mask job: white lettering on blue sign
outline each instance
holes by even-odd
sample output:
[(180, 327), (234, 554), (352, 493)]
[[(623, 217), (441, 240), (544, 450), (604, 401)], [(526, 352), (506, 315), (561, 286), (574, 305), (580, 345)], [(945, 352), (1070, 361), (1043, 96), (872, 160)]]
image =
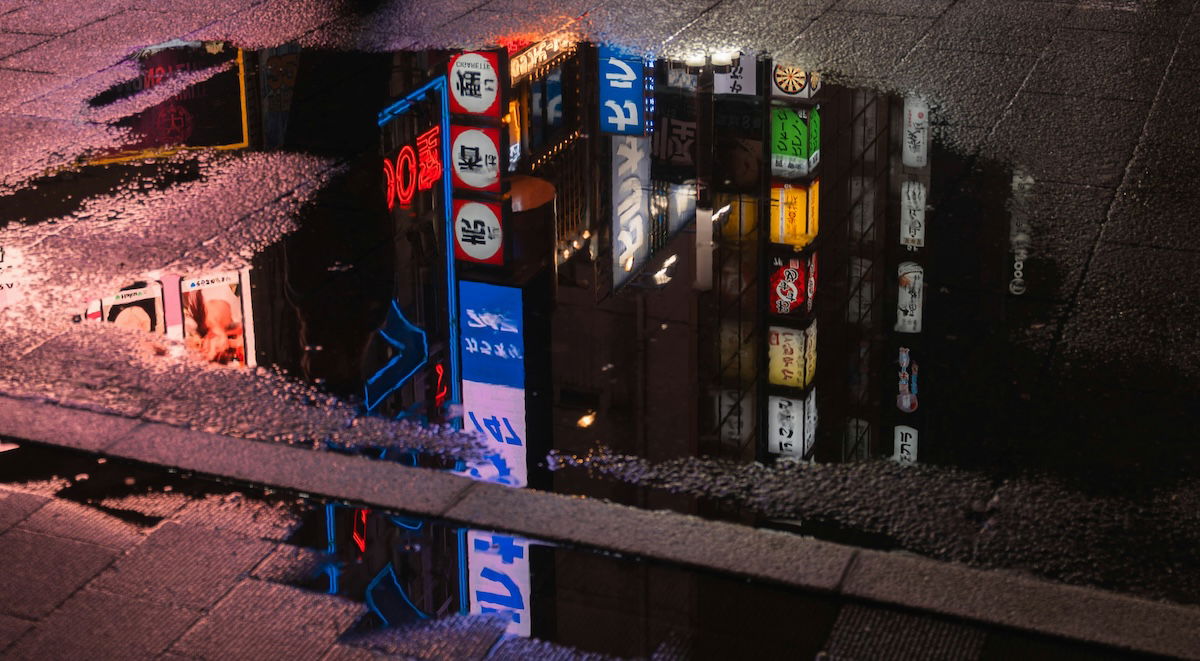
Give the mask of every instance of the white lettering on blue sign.
[(530, 608), (531, 587), (529, 563), (529, 540), (507, 535), (474, 530), (469, 530), (466, 537), (469, 572), (468, 582), (471, 614), (500, 613), (506, 615), (508, 619), (506, 634), (527, 637), (531, 635)]
[(645, 95), (643, 79), (644, 65), (641, 58), (624, 54), (612, 47), (601, 47), (599, 60), (600, 76), (599, 104), (601, 132), (623, 135), (642, 135), (645, 131)]

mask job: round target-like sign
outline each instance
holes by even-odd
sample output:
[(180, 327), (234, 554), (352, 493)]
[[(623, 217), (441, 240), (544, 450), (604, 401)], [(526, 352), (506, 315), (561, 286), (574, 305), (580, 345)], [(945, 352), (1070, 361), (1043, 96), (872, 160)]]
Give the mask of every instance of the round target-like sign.
[(773, 72), (773, 79), (775, 87), (780, 91), (788, 95), (797, 95), (803, 91), (807, 83), (807, 73), (799, 67), (783, 65), (775, 65)]
[(503, 235), (500, 217), (503, 210), (497, 204), (469, 201), (456, 201), (454, 219), (455, 243), (456, 256), (461, 259), (482, 263), (503, 264)]

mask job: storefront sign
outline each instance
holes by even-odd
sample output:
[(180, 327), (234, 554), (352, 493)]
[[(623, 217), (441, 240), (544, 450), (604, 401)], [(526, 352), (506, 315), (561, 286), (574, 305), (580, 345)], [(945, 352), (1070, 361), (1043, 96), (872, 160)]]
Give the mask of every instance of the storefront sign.
[(459, 281), (459, 314), (463, 380), (524, 389), (523, 303), (521, 289), (468, 281)]
[(642, 58), (627, 55), (614, 48), (603, 46), (599, 48), (599, 96), (600, 130), (604, 133), (623, 135), (642, 135), (644, 131), (644, 72)]
[(898, 363), (899, 367), (898, 376), (898, 393), (896, 403), (899, 410), (905, 413), (911, 413), (918, 408), (918, 365), (911, 358), (909, 349), (902, 346), (899, 350)]
[(771, 172), (774, 176), (791, 179), (807, 176), (814, 171), (819, 163), (820, 153), (820, 123), (819, 106), (808, 108), (774, 107), (771, 111), (772, 123), (771, 132), (772, 160)]
[(901, 183), (901, 208), (900, 231), (900, 244), (912, 248), (925, 247), (925, 219), (927, 192), (926, 186), (923, 182), (908, 180)]
[(509, 63), (510, 83), (514, 85), (530, 75), (533, 71), (551, 62), (574, 47), (574, 40), (568, 36), (558, 35), (552, 36), (525, 49), (516, 55), (512, 56)]
[(728, 73), (714, 73), (714, 94), (725, 94), (751, 96), (757, 96), (758, 92), (757, 83), (757, 63), (754, 57), (743, 54), (734, 64)]
[(180, 283), (185, 345), (191, 352), (209, 362), (254, 367), (254, 353), (248, 342), (247, 328), (252, 322), (247, 284), (243, 282), (241, 273), (234, 271), (213, 274), (198, 278), (184, 280)]
[(499, 129), (451, 126), (451, 170), (454, 176), (454, 184), (456, 188), (478, 191), (500, 192), (500, 175), (502, 170), (501, 155), (501, 139)]
[(500, 265), (504, 263), (503, 246), (503, 226), (501, 220), (503, 213), (503, 207), (497, 203), (454, 200), (454, 209), (455, 257), (465, 261)]
[(1007, 290), (1014, 295), (1023, 295), (1027, 289), (1025, 276), (1026, 262), (1031, 244), (1030, 201), (1034, 178), (1019, 170), (1013, 173), (1011, 187), (1009, 243), (1013, 257), (1012, 276)]
[(787, 244), (797, 248), (803, 248), (814, 241), (819, 231), (819, 178), (808, 184), (793, 185), (789, 184), (772, 187), (771, 208), (772, 220), (770, 228), (770, 241), (774, 243)]
[(769, 382), (774, 385), (804, 388), (811, 384), (815, 375), (817, 329), (815, 321), (804, 330), (780, 326), (770, 326), (768, 335)]
[(386, 194), (389, 211), (398, 203), (402, 207), (407, 207), (411, 205), (415, 192), (429, 190), (440, 180), (442, 173), (440, 126), (434, 126), (417, 137), (415, 145), (405, 145), (400, 148), (394, 161), (385, 157), (383, 165), (386, 183)]
[(469, 529), (461, 539), (465, 543), (468, 575), (467, 579), (471, 614), (500, 613), (507, 618), (506, 634), (527, 637), (531, 636), (531, 614), (530, 543), (527, 539), (498, 533)]
[(748, 441), (754, 428), (754, 397), (752, 393), (729, 389), (717, 390), (716, 413), (718, 418), (717, 423), (720, 427), (720, 437), (723, 443), (736, 445)]
[(624, 284), (631, 274), (649, 258), (650, 178), (649, 139), (632, 137), (612, 137), (612, 208), (613, 272), (614, 288)]
[(526, 446), (525, 391), (522, 389), (464, 380), (462, 389), (463, 397), (463, 429), (480, 433), (488, 447), (483, 461), (470, 464), (460, 474), (479, 480), (515, 487), (525, 487), (528, 483), (527, 455)]
[(18, 249), (0, 245), (0, 310), (20, 302), (24, 297), (24, 288), (27, 278), (24, 267), (23, 253)]
[(894, 451), (892, 459), (903, 465), (913, 464), (917, 463), (918, 432), (915, 428), (903, 425), (899, 425), (894, 428)]
[(821, 78), (819, 73), (806, 71), (799, 67), (777, 64), (773, 69), (771, 78), (772, 86), (772, 97), (783, 99), (808, 99), (814, 97), (821, 87)]
[(815, 440), (817, 422), (816, 393), (815, 388), (805, 397), (800, 399), (772, 396), (768, 398), (768, 431), (767, 448), (769, 453), (800, 458), (806, 457), (811, 453)]
[(905, 98), (903, 113), (904, 117), (902, 155), (903, 166), (915, 168), (925, 168), (928, 164), (929, 134), (929, 106), (921, 97), (910, 96)]
[(449, 64), (450, 113), (481, 115), (496, 118), (500, 117), (501, 93), (499, 82), (499, 53), (491, 51), (461, 53), (451, 57)]
[(787, 315), (801, 309), (811, 313), (815, 294), (817, 273), (817, 255), (813, 253), (806, 257), (772, 258), (769, 294), (769, 312), (778, 315)]
[(894, 330), (898, 332), (909, 333), (920, 333), (922, 328), (922, 313), (924, 285), (923, 280), (923, 267), (913, 261), (907, 261), (900, 264), (898, 268), (898, 289), (897, 318)]

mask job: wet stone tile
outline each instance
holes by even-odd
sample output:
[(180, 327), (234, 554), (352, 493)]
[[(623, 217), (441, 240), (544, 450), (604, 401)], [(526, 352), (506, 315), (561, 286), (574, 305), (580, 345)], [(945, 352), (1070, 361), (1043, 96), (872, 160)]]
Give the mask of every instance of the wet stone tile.
[[(1134, 101), (1110, 100), (1100, 103), (1088, 98), (1022, 92), (1017, 98), (981, 151), (981, 155), (1025, 169), (1036, 181), (1064, 183), (1114, 188), (1120, 184), (1150, 108), (1149, 104)], [(1066, 123), (1063, 117), (1073, 118)]]
[(68, 501), (55, 499), (16, 526), (21, 529), (67, 539), (85, 542), (121, 551), (131, 548), (146, 537), (138, 527), (90, 507)]
[(986, 635), (984, 630), (947, 621), (878, 608), (849, 604), (841, 608), (824, 651), (833, 659), (870, 658), (885, 649), (889, 657), (898, 659), (905, 658), (944, 661), (978, 658), (982, 650)]
[(1091, 30), (1164, 35), (1177, 35), (1183, 28), (1186, 15), (1191, 4), (1190, 0), (1169, 0), (1153, 3), (1125, 0), (1124, 1), (1100, 3), (1086, 2), (1080, 3), (1067, 19), (1065, 27)]
[(49, 499), (36, 495), (0, 489), (0, 533), (24, 520), (47, 503)]
[[(1011, 54), (951, 51), (920, 46), (909, 53), (889, 78), (900, 89), (920, 94), (931, 101), (931, 115), (935, 123), (990, 128), (998, 121), (1036, 60), (1032, 56)], [(970, 88), (965, 90), (964, 80), (971, 80)]]
[(94, 588), (162, 603), (194, 608), (208, 607), (222, 597), (237, 580), (248, 573), (273, 548), (270, 543), (221, 532), (167, 522), (157, 529), (140, 545), (123, 558), (95, 582)]
[(46, 40), (48, 37), (42, 35), (4, 32), (0, 32), (0, 58), (2, 58), (33, 46)]
[(436, 620), (419, 620), (415, 622), (354, 637), (347, 641), (352, 645), (388, 654), (424, 659), (483, 659), (504, 632), (505, 623), (501, 617), (454, 615)]
[(1009, 2), (1001, 9), (984, 0), (965, 0), (956, 4), (945, 13), (932, 28), (921, 45), (945, 49), (1035, 55), (1050, 42), (1055, 32), (1065, 19), (1071, 7), (1062, 4), (1043, 2)]
[(274, 659), (296, 661), (308, 660), (319, 661), (334, 643), (365, 611), (363, 606), (334, 596), (310, 593), (299, 589), (250, 579), (240, 583), (172, 647), (171, 652), (211, 659)]
[(28, 620), (8, 615), (0, 614), (0, 650), (2, 650), (7, 646), (21, 637), (34, 623)]
[(953, 4), (953, 0), (919, 0), (908, 2), (892, 0), (840, 0), (831, 7), (837, 11), (881, 14), (893, 16), (922, 16), (935, 17), (940, 15)]
[(233, 533), (246, 537), (283, 541), (299, 526), (299, 516), (283, 504), (270, 504), (246, 499), (239, 493), (220, 495), (210, 495), (191, 501), (171, 517), (174, 522)]
[(250, 573), (253, 577), (262, 580), (286, 584), (294, 584), (306, 581), (317, 575), (325, 558), (324, 554), (313, 549), (285, 544), (280, 544)]
[(922, 17), (888, 16), (834, 12), (829, 12), (819, 18), (788, 47), (797, 52), (802, 61), (813, 61), (823, 72), (858, 77), (877, 78), (887, 76), (921, 38), (934, 20)]
[(1109, 222), (1104, 229), (1104, 241), (1177, 249), (1193, 249), (1191, 243), (1200, 227), (1200, 222), (1195, 213), (1200, 207), (1200, 196), (1171, 192), (1159, 189), (1124, 188), (1117, 192)]
[(1068, 29), (1060, 31), (1046, 53), (1038, 63), (1027, 84), (1030, 91), (1087, 97), (1153, 101), (1175, 45), (1175, 36), (1161, 36), (1131, 33)]
[(104, 0), (96, 2), (90, 2), (72, 7), (69, 12), (57, 3), (36, 3), (9, 13), (0, 18), (0, 30), (10, 30), (20, 32), (51, 35), (60, 35), (121, 12), (120, 2), (113, 0)]
[(80, 542), (57, 538), (16, 529), (11, 529), (0, 536), (0, 558), (21, 558), (23, 563), (21, 572), (0, 571), (0, 611), (26, 618), (39, 618), (44, 616), (107, 566), (118, 553), (114, 550)]
[(201, 615), (198, 611), (173, 607), (105, 592), (84, 589), (75, 594), (6, 652), (5, 659), (34, 661), (53, 658), (96, 659), (155, 659)]
[(24, 102), (52, 89), (63, 82), (64, 78), (54, 74), (46, 73), (10, 70), (0, 70), (0, 99), (0, 112), (25, 111)]

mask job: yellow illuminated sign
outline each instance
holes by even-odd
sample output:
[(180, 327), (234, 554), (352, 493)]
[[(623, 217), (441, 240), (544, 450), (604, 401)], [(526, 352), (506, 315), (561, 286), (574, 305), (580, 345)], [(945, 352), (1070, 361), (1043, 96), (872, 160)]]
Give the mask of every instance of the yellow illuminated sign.
[(774, 385), (804, 388), (811, 384), (815, 376), (817, 327), (815, 321), (805, 329), (776, 326), (769, 327), (768, 340), (768, 368), (769, 382)]
[(797, 185), (787, 184), (773, 187), (771, 195), (771, 208), (770, 241), (774, 243), (789, 244), (796, 248), (802, 248), (814, 242), (819, 230), (819, 178), (810, 183)]

